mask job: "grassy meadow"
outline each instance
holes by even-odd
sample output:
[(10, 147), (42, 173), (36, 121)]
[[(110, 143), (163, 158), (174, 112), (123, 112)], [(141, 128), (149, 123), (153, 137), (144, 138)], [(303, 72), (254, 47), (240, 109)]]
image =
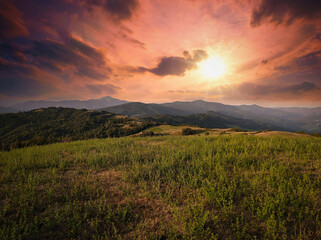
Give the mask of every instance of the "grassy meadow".
[(88, 140), (31, 147), (4, 152), (0, 152), (0, 239), (321, 239), (321, 139), (312, 137), (274, 136), (233, 134), (203, 136), (191, 136), (130, 137)]

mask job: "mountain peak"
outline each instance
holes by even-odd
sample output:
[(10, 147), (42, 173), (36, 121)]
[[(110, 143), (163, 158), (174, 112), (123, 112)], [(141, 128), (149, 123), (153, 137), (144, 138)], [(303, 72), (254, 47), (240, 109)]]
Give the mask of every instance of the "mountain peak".
[(112, 100), (110, 99), (114, 100), (115, 98), (109, 96), (105, 96), (98, 99), (101, 100)]
[(198, 103), (203, 103), (207, 101), (201, 100), (195, 100), (191, 102)]

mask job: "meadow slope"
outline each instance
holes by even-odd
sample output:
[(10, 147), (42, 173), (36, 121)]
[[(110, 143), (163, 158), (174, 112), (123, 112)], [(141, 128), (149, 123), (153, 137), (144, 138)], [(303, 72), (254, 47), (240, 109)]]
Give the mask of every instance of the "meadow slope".
[(321, 237), (321, 138), (308, 137), (224, 135), (220, 136), (193, 136), (129, 137), (110, 139), (97, 139), (39, 146), (0, 152), (0, 239), (317, 239)]

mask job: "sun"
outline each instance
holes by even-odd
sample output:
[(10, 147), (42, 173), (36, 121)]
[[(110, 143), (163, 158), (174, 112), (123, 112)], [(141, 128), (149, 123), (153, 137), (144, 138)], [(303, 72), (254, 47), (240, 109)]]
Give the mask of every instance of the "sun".
[(227, 69), (226, 65), (224, 61), (221, 57), (217, 56), (211, 56), (205, 60), (200, 62), (198, 65), (199, 70), (202, 75), (207, 78), (215, 79), (221, 77), (227, 73)]

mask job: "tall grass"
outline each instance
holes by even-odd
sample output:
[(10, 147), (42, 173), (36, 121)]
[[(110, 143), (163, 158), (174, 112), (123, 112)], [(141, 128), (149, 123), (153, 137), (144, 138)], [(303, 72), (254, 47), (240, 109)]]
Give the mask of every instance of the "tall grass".
[(205, 136), (128, 138), (82, 141), (21, 149), (0, 153), (0, 239), (39, 239), (74, 238), (115, 239), (119, 238), (158, 239), (316, 239), (321, 237), (321, 139), (314, 138), (272, 137), (261, 137), (237, 135), (210, 137)]

